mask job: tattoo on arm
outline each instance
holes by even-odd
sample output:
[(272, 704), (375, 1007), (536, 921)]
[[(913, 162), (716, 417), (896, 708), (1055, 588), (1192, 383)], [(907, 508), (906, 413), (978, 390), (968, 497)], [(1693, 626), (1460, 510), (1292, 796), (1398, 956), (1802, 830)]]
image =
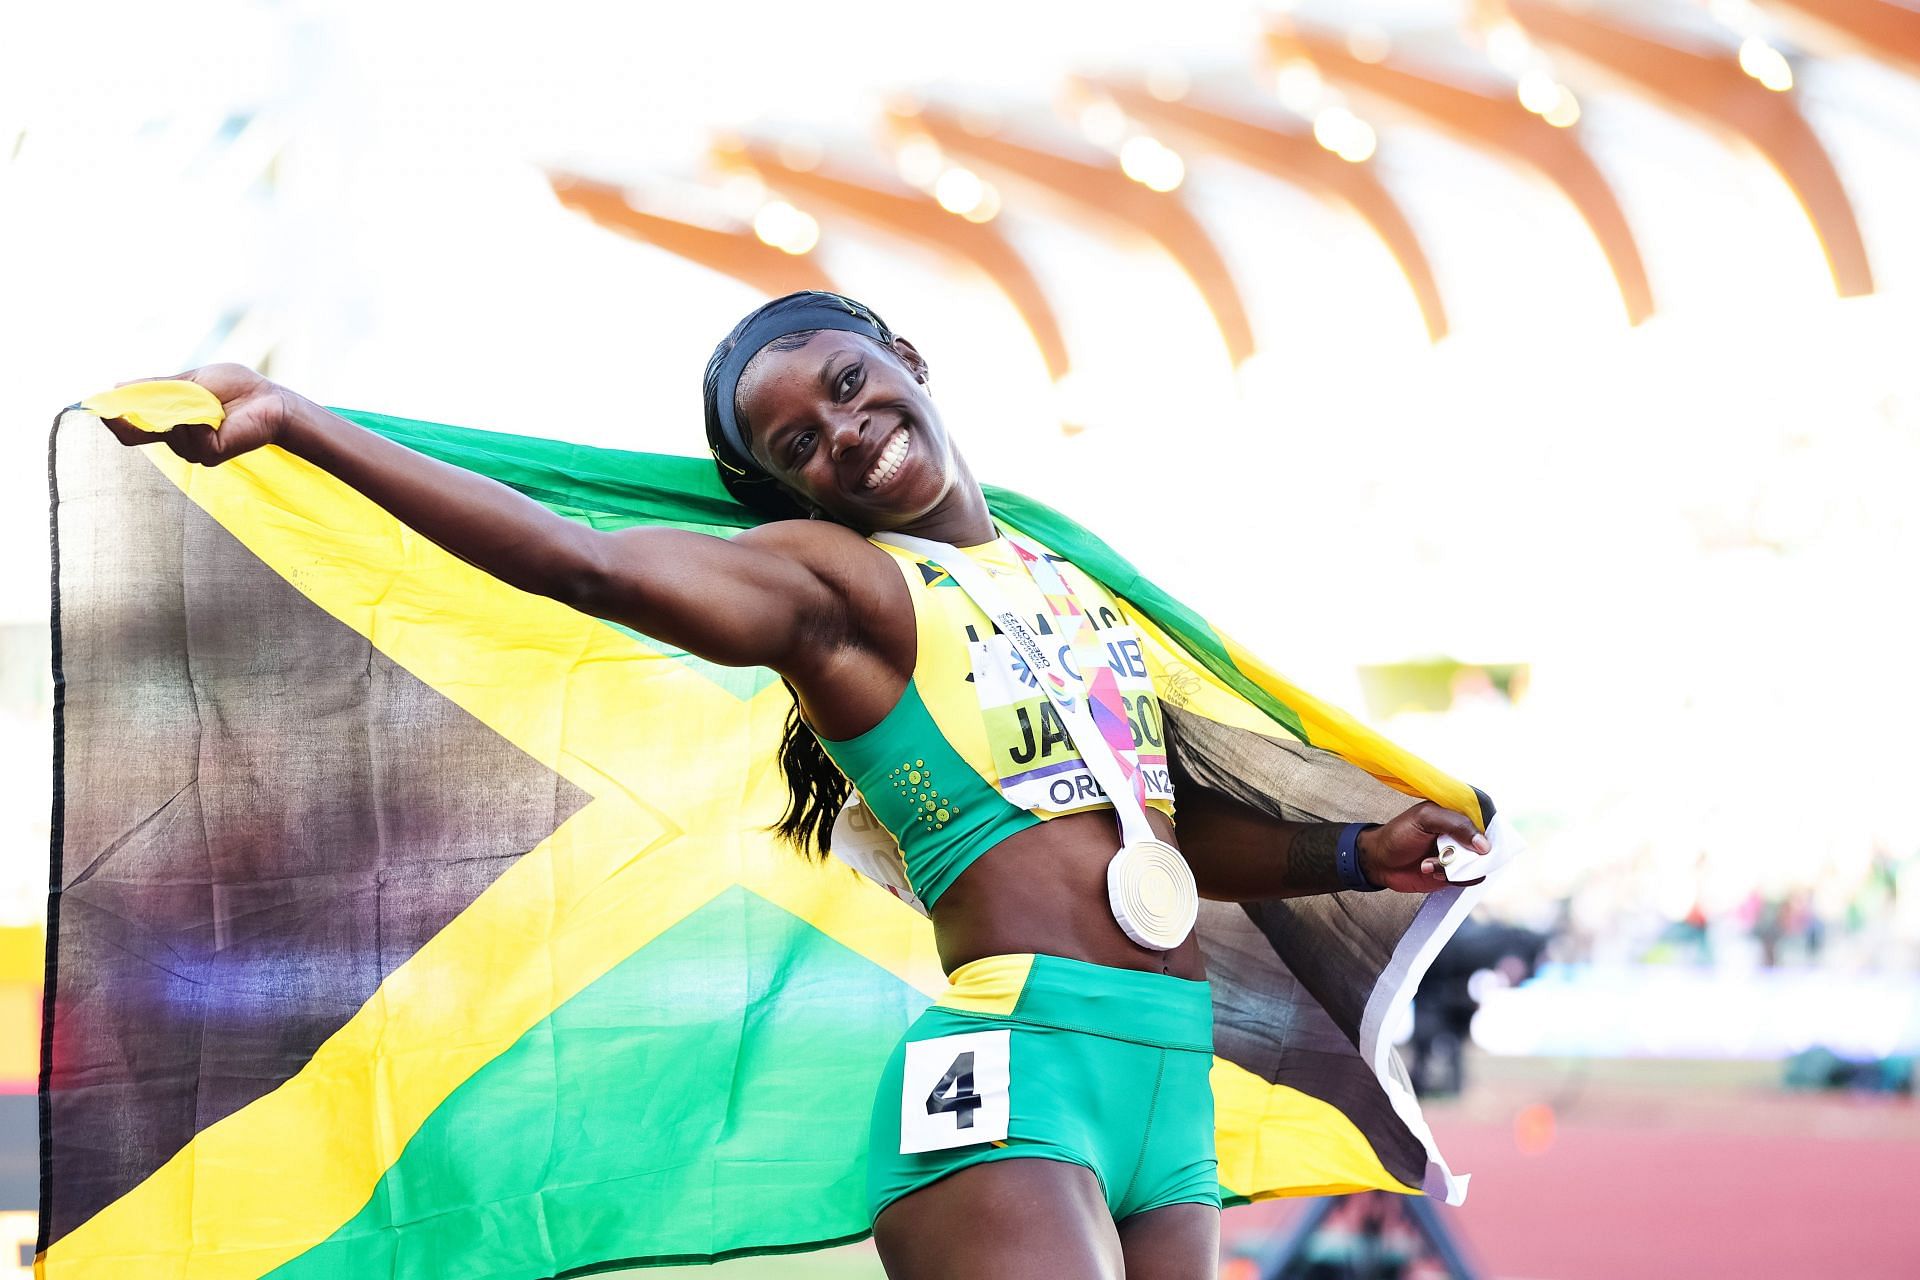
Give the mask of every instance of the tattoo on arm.
[(1333, 892), (1341, 888), (1336, 861), (1336, 852), (1341, 826), (1333, 823), (1314, 823), (1305, 825), (1295, 832), (1287, 848), (1285, 874), (1286, 888), (1293, 894), (1313, 894)]

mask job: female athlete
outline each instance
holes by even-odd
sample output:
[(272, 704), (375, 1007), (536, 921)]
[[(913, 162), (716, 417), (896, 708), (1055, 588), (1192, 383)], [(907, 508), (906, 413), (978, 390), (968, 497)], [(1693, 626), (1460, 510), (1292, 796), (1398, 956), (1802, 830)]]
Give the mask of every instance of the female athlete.
[[(705, 381), (708, 440), (730, 490), (773, 520), (729, 539), (655, 527), (599, 532), (564, 518), (496, 482), (390, 443), (239, 365), (214, 365), (185, 374), (224, 403), (221, 427), (178, 426), (160, 438), (182, 458), (209, 466), (272, 443), (328, 471), (449, 551), (514, 585), (656, 637), (719, 664), (767, 666), (785, 678), (797, 702), (780, 755), (791, 797), (779, 830), (802, 850), (823, 848), (852, 785), (899, 845), (913, 890), (930, 909), (939, 956), (953, 984), (896, 1048), (876, 1098), (868, 1185), (877, 1245), (888, 1274), (901, 1280), (959, 1277), (1196, 1280), (1216, 1275), (1219, 1209), (1210, 1092), (1211, 1014), (1201, 953), (1192, 935), (1157, 947), (1130, 938), (1108, 896), (1117, 812), (1090, 783), (1058, 789), (1090, 756), (1042, 691), (983, 678), (1008, 658), (983, 607), (927, 557), (875, 537), (921, 538), (978, 565), (1043, 632), (1066, 596), (1100, 627), (1098, 651), (1125, 652), (1127, 629), (1115, 603), (1082, 574), (1029, 543), (1005, 541), (931, 394), (927, 361), (867, 308), (833, 294), (803, 293), (771, 302), (746, 318), (716, 350)], [(1374, 887), (1418, 894), (1447, 886), (1435, 853), (1438, 836), (1488, 848), (1469, 818), (1423, 801), (1378, 828), (1282, 823), (1195, 787), (1181, 793), (1177, 837), (1167, 777), (1141, 784), (1153, 837), (1179, 848), (1202, 897), (1240, 901)], [(146, 444), (156, 437), (110, 421), (123, 444)], [(1151, 698), (1119, 663), (1122, 697)]]

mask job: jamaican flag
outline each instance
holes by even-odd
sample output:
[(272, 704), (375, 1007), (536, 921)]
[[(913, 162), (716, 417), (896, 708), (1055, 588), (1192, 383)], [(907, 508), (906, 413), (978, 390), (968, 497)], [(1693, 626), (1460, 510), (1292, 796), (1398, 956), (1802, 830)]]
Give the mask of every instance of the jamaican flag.
[[(839, 863), (817, 866), (776, 845), (766, 829), (785, 793), (773, 756), (789, 697), (767, 671), (727, 669), (503, 584), (430, 543), (321, 471), (271, 447), (215, 469), (188, 468), (163, 447), (121, 449), (90, 414), (74, 410), (54, 428), (56, 787), (43, 1074), (41, 1273), (67, 1278), (544, 1277), (829, 1245), (863, 1236), (866, 1122), (881, 1064), (906, 1025), (945, 986), (925, 920)], [(1371, 1188), (1457, 1197), (1382, 1029), (1478, 890), (1204, 905), (1201, 929), (1215, 988), (1220, 1176), (1228, 1201)], [(1146, 639), (1174, 753), (1195, 780), (1287, 818), (1385, 819), (1421, 795), (1490, 821), (1486, 799), (1292, 688), (1068, 519), (1012, 493), (991, 491), (995, 514), (1089, 570), (1125, 601)], [(363, 426), (511, 485), (564, 515), (604, 529), (649, 522), (725, 534), (754, 522), (723, 493), (708, 460), (623, 453), (352, 412)]]

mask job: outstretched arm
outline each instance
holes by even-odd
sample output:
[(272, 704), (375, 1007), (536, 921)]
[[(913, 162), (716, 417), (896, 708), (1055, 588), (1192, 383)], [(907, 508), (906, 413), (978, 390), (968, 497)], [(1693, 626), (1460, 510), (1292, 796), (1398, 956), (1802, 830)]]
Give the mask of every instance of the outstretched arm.
[(845, 593), (835, 588), (836, 558), (777, 525), (751, 531), (731, 540), (679, 530), (641, 528), (604, 533), (565, 518), (498, 482), (420, 454), (355, 425), (240, 365), (212, 365), (181, 376), (207, 388), (222, 401), (226, 419), (219, 428), (183, 425), (157, 437), (113, 420), (108, 425), (124, 444), (148, 444), (158, 439), (188, 461), (213, 466), (267, 444), (277, 445), (330, 473), (451, 553), (515, 586), (632, 627), (718, 663), (788, 668), (798, 652), (847, 633)]
[[(1193, 786), (1178, 790), (1179, 815), (1176, 834), (1204, 897), (1234, 902), (1333, 893), (1343, 888), (1336, 870), (1335, 855), (1340, 823), (1295, 823), (1276, 819), (1218, 793)], [(1360, 867), (1371, 883), (1402, 892), (1427, 893), (1450, 885), (1435, 858), (1437, 837), (1447, 835), (1482, 852), (1490, 846), (1466, 816), (1423, 800), (1384, 824), (1360, 834)]]

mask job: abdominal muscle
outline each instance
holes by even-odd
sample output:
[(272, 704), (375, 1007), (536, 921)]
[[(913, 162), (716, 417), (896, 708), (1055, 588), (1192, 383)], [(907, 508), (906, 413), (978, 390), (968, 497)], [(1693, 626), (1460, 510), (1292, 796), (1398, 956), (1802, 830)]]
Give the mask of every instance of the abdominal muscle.
[[(1107, 866), (1120, 844), (1113, 812), (1104, 809), (1059, 817), (1025, 829), (994, 846), (968, 866), (940, 898), (932, 913), (937, 948), (944, 969), (949, 973), (966, 963), (992, 955), (1040, 953), (1077, 959), (1105, 966), (1165, 973), (1194, 981), (1206, 975), (1197, 939), (1191, 936), (1171, 952), (1153, 951), (1131, 942), (1112, 917), (1106, 889)], [(1159, 839), (1174, 843), (1172, 822), (1161, 812), (1149, 810), (1149, 821)]]

